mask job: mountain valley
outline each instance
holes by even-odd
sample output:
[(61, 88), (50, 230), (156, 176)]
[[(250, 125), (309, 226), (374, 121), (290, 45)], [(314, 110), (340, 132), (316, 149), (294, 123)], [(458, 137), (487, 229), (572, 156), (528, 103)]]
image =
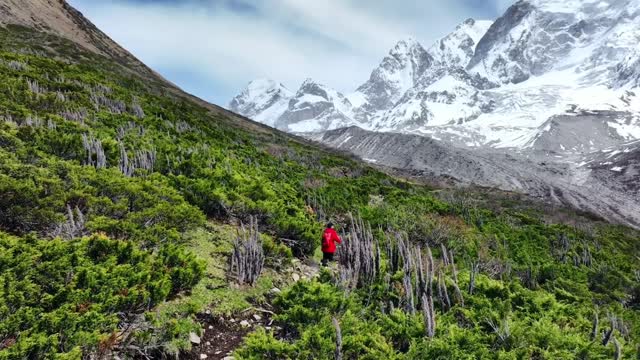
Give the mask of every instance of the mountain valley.
[[(366, 83), (346, 95), (309, 79), (295, 92), (272, 80), (255, 81), (231, 103), (233, 112), (184, 92), (116, 43), (64, 0), (0, 0), (0, 360), (35, 359), (81, 360), (124, 359), (278, 359), (611, 359), (634, 360), (640, 352), (640, 236), (637, 207), (640, 146), (636, 133), (637, 56), (600, 47), (592, 52), (621, 65), (602, 77), (616, 82), (595, 90), (607, 106), (578, 104), (544, 119), (526, 117), (549, 100), (537, 74), (556, 63), (546, 58), (532, 63), (516, 57), (500, 60), (493, 49), (515, 47), (499, 34), (516, 33), (517, 23), (540, 21), (557, 32), (552, 43), (536, 30), (537, 44), (551, 44), (542, 54), (564, 55), (563, 30), (578, 17), (597, 13), (596, 21), (577, 26), (588, 38), (606, 39), (604, 28), (621, 30), (636, 17), (615, 10), (636, 3), (620, 1), (602, 2), (520, 2), (499, 22), (467, 21), (429, 50), (410, 38), (398, 43)], [(324, 232), (330, 221), (341, 238), (333, 263), (321, 267)], [(474, 72), (467, 66), (479, 56), (477, 48), (487, 49), (490, 68)], [(574, 94), (573, 83), (557, 87), (558, 94)], [(621, 47), (630, 41), (625, 31), (613, 37)], [(472, 131), (487, 116), (496, 125)], [(512, 124), (506, 122), (509, 105), (518, 110)], [(554, 21), (556, 12), (570, 12), (565, 23)], [(590, 78), (598, 72), (586, 69), (582, 74)], [(464, 118), (452, 122), (441, 114)]]

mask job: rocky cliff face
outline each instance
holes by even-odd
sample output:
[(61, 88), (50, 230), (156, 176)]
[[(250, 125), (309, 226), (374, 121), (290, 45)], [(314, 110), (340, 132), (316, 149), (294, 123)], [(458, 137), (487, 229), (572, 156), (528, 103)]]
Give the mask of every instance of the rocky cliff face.
[(435, 60), (415, 39), (411, 38), (399, 42), (389, 53), (372, 73), (369, 80), (358, 88), (352, 98), (360, 98), (362, 103), (356, 105), (361, 108), (359, 120), (368, 120), (377, 112), (391, 108), (399, 101), (406, 91), (416, 86), (422, 75), (434, 65)]
[(458, 67), (466, 67), (474, 55), (476, 46), (480, 40), (492, 25), (493, 21), (479, 21), (472, 19), (467, 19), (464, 23), (460, 24), (453, 32), (438, 41), (430, 47), (428, 51), (434, 58), (437, 63), (442, 66), (455, 68)]

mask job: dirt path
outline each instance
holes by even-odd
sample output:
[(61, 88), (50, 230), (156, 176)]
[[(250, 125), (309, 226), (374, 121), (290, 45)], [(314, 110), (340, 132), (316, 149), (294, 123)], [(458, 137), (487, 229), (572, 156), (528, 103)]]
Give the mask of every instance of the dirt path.
[(229, 318), (219, 318), (206, 314), (202, 314), (198, 316), (198, 320), (202, 325), (204, 333), (200, 340), (200, 344), (194, 344), (192, 350), (188, 355), (187, 359), (212, 359), (214, 360), (231, 359), (233, 351), (240, 346), (246, 336), (257, 327), (261, 326), (268, 330), (272, 330), (277, 333), (280, 328), (274, 325), (270, 314), (259, 315), (255, 313), (250, 316), (248, 312), (240, 316)]
[[(273, 331), (278, 338), (282, 330), (274, 321), (270, 306), (259, 306), (253, 307), (231, 317), (221, 317), (215, 316), (208, 311), (197, 316), (203, 330), (203, 336), (191, 340), (197, 340), (190, 353), (186, 354), (185, 359), (194, 360), (210, 359), (217, 360), (231, 360), (233, 351), (241, 345), (247, 335), (258, 327), (263, 327), (268, 331)], [(283, 276), (289, 284), (302, 280), (309, 280), (318, 276), (320, 269), (319, 265), (313, 260), (306, 261), (294, 260), (291, 267), (283, 272)], [(276, 288), (270, 290), (270, 297), (275, 297), (280, 290)]]

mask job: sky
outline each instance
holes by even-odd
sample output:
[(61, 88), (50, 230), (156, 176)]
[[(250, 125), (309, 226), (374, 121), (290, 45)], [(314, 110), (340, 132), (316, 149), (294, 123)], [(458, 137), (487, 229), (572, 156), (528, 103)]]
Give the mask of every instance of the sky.
[(397, 42), (408, 37), (414, 37), (426, 47), (453, 30), (467, 18), (484, 19), (496, 19), (512, 0), (67, 0), (113, 39), (159, 73), (185, 90), (206, 100), (224, 106), (252, 80), (258, 78), (268, 78), (281, 82), (294, 92), (307, 77), (346, 93), (352, 91), (368, 79), (370, 73)]

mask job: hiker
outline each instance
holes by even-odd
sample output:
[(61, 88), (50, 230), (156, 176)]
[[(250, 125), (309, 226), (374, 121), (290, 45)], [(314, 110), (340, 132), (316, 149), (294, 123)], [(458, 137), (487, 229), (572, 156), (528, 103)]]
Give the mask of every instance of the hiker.
[(336, 243), (340, 244), (341, 240), (336, 231), (335, 231), (331, 222), (330, 221), (327, 225), (322, 237), (322, 251), (323, 253), (322, 266), (327, 266), (329, 262), (334, 260), (334, 254), (336, 250)]

